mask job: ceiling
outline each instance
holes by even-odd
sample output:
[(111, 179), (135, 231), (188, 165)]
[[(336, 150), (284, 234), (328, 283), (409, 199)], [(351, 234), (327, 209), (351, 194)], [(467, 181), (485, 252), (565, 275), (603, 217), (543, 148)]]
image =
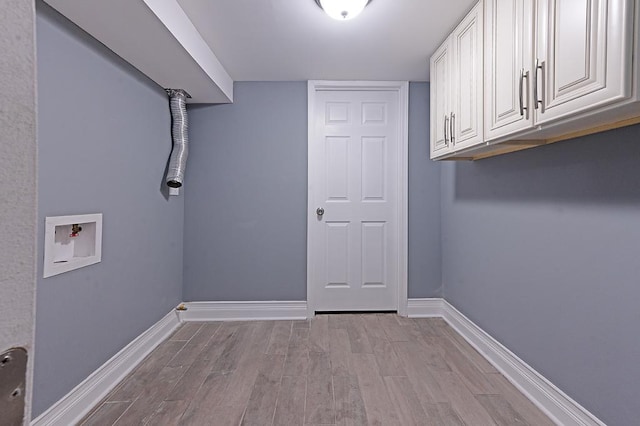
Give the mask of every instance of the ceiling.
[(429, 81), (429, 57), (477, 0), (373, 0), (356, 19), (341, 22), (331, 19), (311, 0), (45, 0), (60, 12), (163, 87), (183, 88), (193, 96), (192, 103), (225, 103), (233, 101), (233, 81), (373, 80)]
[(373, 0), (358, 18), (348, 21), (337, 21), (330, 18), (311, 0), (177, 0), (183, 9), (224, 66), (232, 79), (239, 81), (289, 81), (314, 79), (341, 80), (394, 80), (427, 81), (429, 77), (428, 58), (476, 1), (472, 0)]

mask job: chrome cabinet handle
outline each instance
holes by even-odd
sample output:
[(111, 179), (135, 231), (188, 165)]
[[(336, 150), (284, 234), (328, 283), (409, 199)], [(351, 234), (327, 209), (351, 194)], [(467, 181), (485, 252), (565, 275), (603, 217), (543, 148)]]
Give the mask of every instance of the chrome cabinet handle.
[(523, 89), (524, 73), (524, 69), (521, 69), (520, 73), (519, 88), (519, 106), (520, 116), (524, 116), (523, 94)]
[(536, 59), (535, 66), (535, 72), (533, 85), (534, 99), (534, 109), (538, 109), (539, 107), (538, 94), (538, 75), (539, 63), (538, 59)]
[(447, 134), (447, 129), (449, 122), (449, 118), (446, 114), (444, 117), (444, 140), (446, 145), (448, 145), (449, 139), (448, 141)]
[(520, 77), (519, 92), (519, 97), (520, 115), (523, 116), (525, 115), (525, 111), (527, 111), (527, 119), (528, 117), (528, 100), (525, 106), (524, 99), (524, 81), (526, 78), (528, 84), (529, 79), (529, 71), (525, 71), (524, 69), (521, 69)]
[(325, 212), (323, 208), (320, 207), (316, 209), (316, 214), (321, 217), (323, 216)]
[[(543, 114), (545, 109), (544, 106), (544, 77), (545, 79), (544, 73), (545, 61), (540, 61), (536, 58), (535, 68), (534, 89), (534, 109), (540, 109)], [(539, 99), (538, 94), (538, 86), (539, 88), (538, 80), (539, 70), (541, 71), (542, 77), (542, 95)]]
[(454, 146), (455, 144), (455, 115), (452, 111), (451, 113), (450, 126), (450, 131), (451, 141)]

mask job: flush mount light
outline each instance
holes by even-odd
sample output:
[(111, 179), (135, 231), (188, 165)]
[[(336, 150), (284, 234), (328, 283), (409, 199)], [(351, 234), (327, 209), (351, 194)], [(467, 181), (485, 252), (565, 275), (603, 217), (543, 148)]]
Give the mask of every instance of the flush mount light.
[(352, 19), (359, 15), (365, 7), (369, 4), (371, 0), (314, 0), (331, 18), (342, 21)]

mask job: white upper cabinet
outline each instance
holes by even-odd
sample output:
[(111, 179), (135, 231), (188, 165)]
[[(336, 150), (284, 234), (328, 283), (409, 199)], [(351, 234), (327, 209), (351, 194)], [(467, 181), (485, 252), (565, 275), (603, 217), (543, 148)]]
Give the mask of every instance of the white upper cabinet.
[(483, 13), (482, 2), (479, 2), (465, 18), (452, 34), (454, 67), (453, 72), (454, 81), (452, 87), (452, 139), (454, 148), (459, 149), (478, 144), (483, 142)]
[(468, 14), (431, 59), (431, 159), (480, 159), (640, 122), (640, 60), (637, 52), (640, 45), (640, 0), (483, 0)]
[(536, 10), (536, 66), (534, 78), (535, 123), (542, 123), (629, 97), (631, 93), (633, 25), (633, 0), (538, 0)]
[(431, 159), (478, 144), (483, 142), (483, 69), (483, 31), (482, 2), (479, 2), (464, 19), (433, 55), (430, 62), (431, 70)]
[(538, 125), (627, 98), (631, 95), (633, 25), (632, 0), (485, 0), (485, 137), (487, 141), (519, 133)]
[(435, 53), (431, 58), (430, 62), (431, 72), (430, 96), (431, 102), (430, 112), (431, 132), (431, 156), (432, 158), (443, 153), (449, 152), (451, 129), (450, 124), (450, 109), (451, 85), (452, 79), (450, 75), (451, 66), (450, 65), (451, 57), (450, 40), (448, 39)]
[(534, 11), (533, 0), (485, 0), (485, 101), (484, 105), (485, 127), (485, 139), (490, 140), (533, 127), (532, 96), (531, 88), (534, 69), (533, 48), (533, 15)]

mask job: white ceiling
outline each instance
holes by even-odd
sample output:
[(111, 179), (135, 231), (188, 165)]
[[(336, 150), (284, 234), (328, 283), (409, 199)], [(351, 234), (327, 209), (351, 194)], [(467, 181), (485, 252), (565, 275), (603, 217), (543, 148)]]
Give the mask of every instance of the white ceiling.
[(238, 81), (283, 81), (316, 79), (355, 80), (396, 80), (427, 81), (429, 77), (428, 58), (477, 0), (373, 0), (358, 18), (343, 22), (331, 19), (317, 6), (314, 0), (177, 0), (180, 5), (232, 78)]
[(331, 19), (311, 0), (45, 0), (60, 12), (163, 87), (180, 88), (190, 93), (195, 103), (225, 103), (233, 101), (233, 81), (373, 80), (429, 81), (429, 57), (477, 0), (373, 0), (356, 19), (341, 22)]

